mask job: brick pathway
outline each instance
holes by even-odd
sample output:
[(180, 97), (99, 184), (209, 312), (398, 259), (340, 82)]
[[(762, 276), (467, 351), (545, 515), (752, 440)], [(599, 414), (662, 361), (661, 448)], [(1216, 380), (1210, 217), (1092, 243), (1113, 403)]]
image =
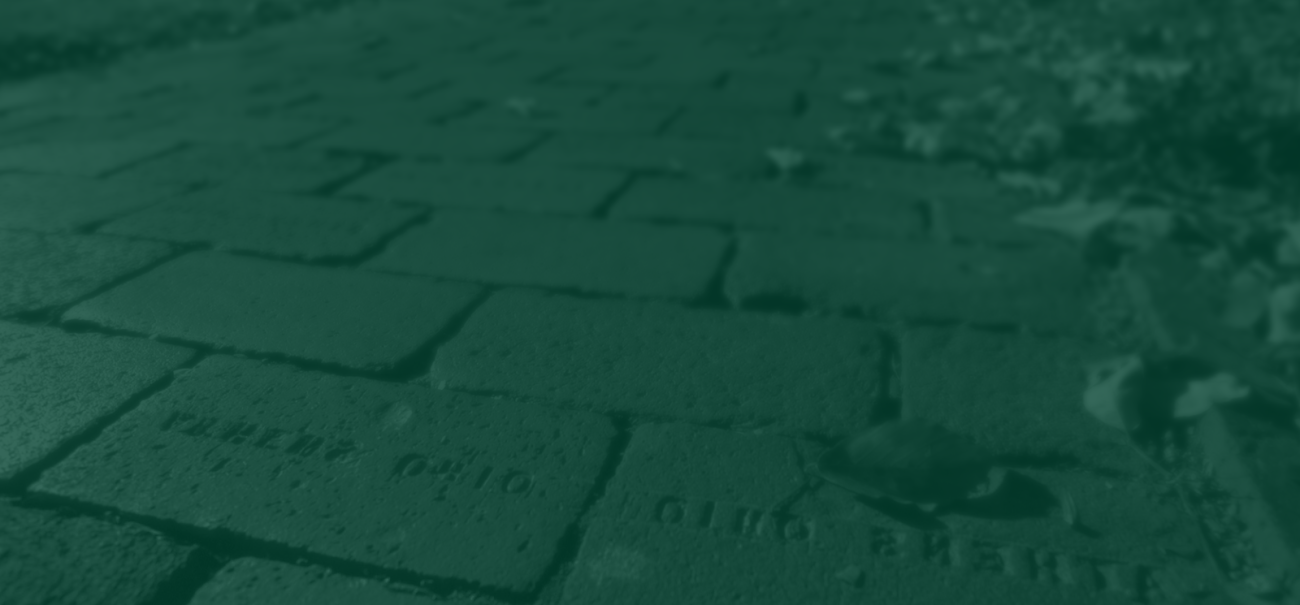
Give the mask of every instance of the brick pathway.
[[(7, 603), (755, 603), (1184, 603), (1211, 575), (1177, 554), (1197, 552), (1196, 533), (1175, 503), (1152, 495), (1141, 462), (1117, 435), (1081, 410), (1082, 363), (1105, 352), (1091, 336), (1087, 277), (1068, 245), (1007, 227), (1020, 203), (976, 171), (838, 154), (822, 132), (847, 116), (836, 95), (852, 85), (903, 85), (866, 68), (870, 60), (949, 37), (906, 3), (827, 1), (554, 0), (452, 12), (435, 2), (397, 0), (304, 22), (233, 44), (148, 58), (0, 104), (0, 601)], [(1019, 464), (1011, 508), (929, 521), (863, 505), (831, 485), (789, 500), (804, 483), (804, 465), (832, 440), (898, 412), (960, 428)], [(769, 178), (764, 151), (782, 145), (809, 152), (826, 169), (794, 185)], [(1053, 493), (1073, 493), (1088, 531), (1067, 528)], [(945, 234), (937, 234), (932, 202), (946, 209)]]

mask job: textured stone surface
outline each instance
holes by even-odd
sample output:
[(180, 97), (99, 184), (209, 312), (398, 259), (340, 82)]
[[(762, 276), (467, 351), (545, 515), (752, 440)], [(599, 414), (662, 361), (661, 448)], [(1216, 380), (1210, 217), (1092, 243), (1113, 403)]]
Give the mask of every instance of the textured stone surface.
[(354, 271), (317, 268), (198, 252), (177, 259), (76, 306), (65, 313), (64, 320), (181, 339), (220, 348), (285, 355), (372, 371), (390, 370), (435, 337), (477, 295), (474, 287), (438, 284), (420, 280)]
[(626, 295), (694, 299), (704, 295), (719, 265), (728, 242), (723, 235), (709, 230), (690, 227), (661, 227), (560, 218), (522, 217), (450, 212), (437, 214), (428, 226), (422, 226), (400, 236), (366, 267), (371, 269), (496, 284), (570, 288), (583, 291)]
[(466, 605), (480, 601), (436, 599), (397, 591), (380, 582), (331, 574), (327, 569), (316, 567), (300, 567), (262, 559), (240, 558), (224, 566), (215, 577), (198, 591), (188, 605), (245, 605), (255, 603), (274, 603), (280, 605), (350, 605), (363, 603), (369, 605)]
[(86, 334), (67, 334), (54, 329), (0, 323), (0, 408), (0, 486), (13, 480), (122, 408), (134, 396), (160, 380), (190, 357), (191, 352), (184, 349), (145, 341)]
[(177, 188), (147, 184), (123, 183), (75, 177), (48, 175), (0, 174), (0, 223), (0, 229), (18, 229), (47, 232), (75, 231), (157, 203), (178, 193)]
[(561, 537), (575, 518), (605, 460), (614, 431), (607, 420), (586, 413), (563, 413), (530, 406), (430, 391), (427, 387), (337, 377), (226, 357), (207, 359), (106, 430), (99, 438), (44, 474), (33, 490), (203, 528), (228, 530), (262, 540), (330, 556), (428, 576), (454, 578), (517, 591), (530, 589), (553, 559)]
[(161, 261), (173, 252), (167, 244), (132, 241), (93, 235), (36, 234), (11, 231), (0, 231), (0, 285), (0, 316), (48, 310), (72, 303), (135, 272)]
[(68, 141), (53, 141), (23, 144), (0, 148), (0, 169), (11, 169), (29, 172), (90, 177), (100, 176), (111, 171), (167, 151), (176, 145), (176, 141), (162, 138), (115, 139)]
[(270, 192), (310, 192), (356, 173), (363, 167), (361, 160), (329, 157), (323, 154), (304, 150), (264, 149), (235, 144), (207, 144), (200, 146), (194, 146), (144, 162), (114, 175), (114, 179), (151, 182), (176, 183), (188, 185), (223, 185)]
[(517, 291), (503, 291), (478, 308), (452, 342), (440, 348), (430, 376), (434, 384), (452, 388), (487, 389), (592, 409), (672, 417), (697, 422), (748, 423), (790, 430), (833, 431), (845, 423), (866, 421), (880, 385), (880, 352), (876, 328), (857, 322), (792, 318), (687, 310), (665, 304), (589, 301)]
[(356, 257), (419, 216), (419, 212), (376, 204), (360, 204), (318, 197), (268, 193), (228, 188), (217, 188), (192, 193), (112, 222), (101, 228), (100, 232), (194, 244), (209, 244), (220, 250), (247, 251), (271, 256), (307, 261), (336, 260)]
[(384, 167), (360, 178), (345, 189), (346, 194), (379, 199), (426, 204), (430, 206), (549, 214), (580, 215), (589, 214), (606, 201), (628, 179), (621, 175), (581, 171), (531, 167), (411, 162), (398, 162)]
[(135, 526), (114, 524), (87, 518), (72, 518), (46, 512), (17, 508), (0, 499), (0, 601), (8, 605), (86, 604), (103, 605), (147, 605), (156, 601), (168, 583), (190, 560), (194, 549), (177, 545), (158, 534)]

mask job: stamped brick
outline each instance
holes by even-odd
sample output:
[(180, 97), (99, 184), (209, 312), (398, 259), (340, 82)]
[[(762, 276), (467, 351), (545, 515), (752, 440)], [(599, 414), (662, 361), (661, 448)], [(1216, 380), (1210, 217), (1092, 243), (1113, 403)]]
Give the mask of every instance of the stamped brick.
[(360, 178), (345, 188), (343, 193), (371, 198), (426, 204), (431, 206), (563, 215), (585, 215), (593, 212), (628, 180), (624, 175), (546, 167), (512, 165), (452, 164), (410, 161), (390, 164)]
[(749, 423), (783, 429), (821, 431), (866, 420), (881, 382), (878, 331), (870, 325), (845, 320), (803, 319), (685, 309), (662, 303), (589, 301), (510, 290), (497, 293), (477, 310), (453, 340), (440, 348), (431, 372), (432, 383), (446, 388), (495, 391), (600, 410), (706, 422)]
[[(1192, 566), (1160, 555), (1160, 548), (1183, 551), (1196, 545), (1195, 529), (1173, 502), (1154, 503), (1131, 485), (1117, 485), (1108, 490), (1092, 477), (1037, 472), (1015, 473), (1004, 485), (1007, 510), (1000, 519), (956, 512), (919, 529), (886, 514), (887, 507), (867, 503), (830, 484), (798, 497), (803, 465), (815, 449), (777, 436), (758, 436), (677, 424), (645, 424), (636, 428), (620, 465), (595, 509), (561, 599), (561, 604), (707, 602), (721, 595), (734, 602), (775, 602), (769, 596), (779, 594), (779, 602), (1038, 603), (1066, 605), (1187, 602), (1169, 586), (1176, 572), (1211, 573), (1203, 561)], [(1082, 534), (1044, 511), (1055, 489), (1075, 492), (1094, 537)]]
[(73, 303), (127, 276), (157, 263), (174, 252), (167, 244), (135, 241), (92, 235), (66, 235), (0, 231), (0, 285), (0, 316), (43, 312)]
[(245, 117), (236, 115), (203, 115), (195, 117), (186, 117), (169, 126), (167, 132), (186, 142), (248, 145), (257, 147), (290, 145), (334, 129), (335, 125), (323, 122), (315, 122), (298, 119)]
[(810, 144), (825, 139), (821, 132), (804, 126), (791, 116), (775, 116), (768, 112), (721, 107), (714, 109), (691, 108), (674, 121), (667, 131), (668, 136), (692, 140), (705, 140), (728, 141), (748, 144), (763, 150), (770, 147), (791, 146), (805, 150)]
[(227, 188), (215, 188), (192, 193), (107, 224), (99, 232), (144, 237), (174, 242), (211, 244), (220, 250), (249, 251), (279, 257), (312, 261), (353, 258), (379, 243), (384, 238), (420, 215), (418, 211), (373, 204), (360, 204), (311, 196), (268, 193)]
[(404, 234), (386, 248), (382, 254), (364, 266), (377, 270), (509, 285), (553, 287), (624, 295), (695, 299), (705, 295), (728, 244), (724, 235), (707, 229), (690, 227), (663, 227), (577, 219), (495, 215), (476, 213), (440, 213), (427, 225)]
[(180, 258), (71, 308), (63, 320), (186, 340), (225, 349), (283, 355), (370, 371), (389, 371), (431, 340), (477, 296), (475, 288), (355, 271), (309, 267), (209, 253), (196, 253)]
[(746, 305), (793, 301), (822, 309), (855, 311), (882, 318), (1025, 326), (1038, 331), (1083, 334), (1090, 333), (1086, 302), (1088, 282), (1084, 265), (1072, 255), (1057, 250), (1030, 255), (999, 250), (938, 245), (930, 242), (893, 242), (764, 235), (742, 237), (737, 258), (723, 285), (728, 297), (737, 304)]
[(100, 437), (45, 473), (32, 490), (210, 530), (222, 530), (339, 559), (437, 578), (451, 578), (518, 592), (530, 590), (550, 565), (564, 535), (575, 520), (605, 461), (615, 431), (609, 421), (598, 416), (432, 391), (426, 387), (329, 376), (272, 364), (219, 356), (207, 359), (108, 428)]
[(76, 231), (139, 209), (153, 205), (178, 194), (180, 189), (172, 186), (137, 183), (126, 183), (67, 176), (18, 174), (0, 174), (0, 229), (19, 229), (44, 232)]
[(446, 97), (440, 96), (417, 100), (404, 98), (394, 95), (383, 96), (373, 93), (358, 93), (350, 95), (331, 94), (313, 98), (295, 106), (284, 114), (290, 116), (353, 121), (373, 119), (377, 116), (394, 121), (404, 120), (411, 126), (427, 124), (461, 114), (475, 107), (471, 100), (459, 97)]
[(68, 334), (55, 329), (0, 323), (0, 391), (7, 394), (0, 402), (0, 485), (10, 482), (116, 412), (134, 396), (161, 379), (191, 356), (191, 352), (181, 348), (136, 339), (112, 338), (98, 335)]
[(893, 238), (917, 238), (923, 234), (924, 227), (919, 209), (907, 201), (877, 197), (864, 193), (739, 183), (725, 184), (695, 183), (666, 180), (639, 179), (618, 199), (611, 210), (611, 216), (629, 219), (713, 224), (750, 230), (839, 235), (852, 237)]
[(57, 603), (93, 603), (99, 605), (143, 605), (159, 601), (168, 586), (194, 557), (195, 549), (173, 543), (156, 533), (131, 525), (111, 523), (88, 518), (72, 518), (55, 513), (19, 508), (0, 499), (0, 601), (8, 605), (43, 605)]
[(527, 115), (497, 103), (465, 116), (452, 119), (449, 124), (459, 127), (478, 129), (519, 130), (576, 133), (650, 135), (660, 131), (674, 115), (674, 110), (665, 108), (586, 107), (564, 109), (539, 105)]
[(114, 175), (114, 179), (151, 182), (175, 183), (187, 185), (219, 185), (274, 192), (309, 192), (357, 173), (365, 165), (361, 160), (332, 157), (313, 151), (294, 149), (261, 149), (238, 145), (210, 144), (192, 147), (145, 162)]
[(1081, 399), (1086, 386), (1085, 365), (1107, 357), (1109, 352), (1101, 347), (1063, 338), (1039, 338), (1022, 335), (983, 332), (965, 328), (912, 328), (905, 329), (901, 337), (901, 392), (904, 416), (946, 423), (967, 432), (991, 449), (1041, 459), (1058, 458), (1096, 473), (1132, 475), (1147, 468), (1128, 442), (1127, 436), (1099, 422), (1084, 410)]
[(394, 591), (386, 582), (341, 576), (321, 567), (301, 567), (262, 559), (240, 558), (224, 566), (212, 580), (203, 585), (188, 605), (244, 605), (252, 603), (275, 603), (281, 605), (350, 605), (360, 603), (379, 605), (470, 605), (468, 600), (432, 600), (427, 597)]
[(99, 177), (115, 170), (173, 149), (178, 144), (173, 140), (162, 138), (146, 138), (126, 139), (114, 138), (110, 139), (64, 140), (27, 143), (0, 148), (0, 170), (13, 170), (46, 174), (88, 177)]
[(767, 161), (761, 149), (752, 146), (712, 141), (693, 141), (678, 139), (582, 134), (561, 134), (547, 140), (524, 156), (523, 164), (554, 165), (614, 170), (681, 171), (700, 176), (737, 179), (758, 177), (766, 173)]
[(357, 151), (424, 158), (444, 158), (457, 160), (490, 161), (502, 160), (526, 150), (543, 138), (542, 133), (516, 129), (493, 129), (451, 125), (445, 127), (421, 126), (401, 121), (373, 121), (353, 124), (311, 142), (309, 146), (323, 149)]

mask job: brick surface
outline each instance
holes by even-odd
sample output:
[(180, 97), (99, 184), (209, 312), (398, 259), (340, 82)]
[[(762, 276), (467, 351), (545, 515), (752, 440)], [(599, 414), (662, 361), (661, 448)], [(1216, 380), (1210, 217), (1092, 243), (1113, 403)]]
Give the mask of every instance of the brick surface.
[(789, 318), (688, 310), (660, 303), (625, 303), (588, 301), (507, 290), (495, 295), (476, 311), (455, 338), (439, 350), (430, 375), (434, 385), (457, 389), (486, 389), (599, 410), (672, 417), (697, 422), (745, 422), (777, 428), (824, 431), (867, 418), (880, 385), (878, 335), (874, 327), (856, 322)]
[(300, 567), (262, 559), (240, 558), (228, 564), (196, 593), (188, 605), (243, 605), (253, 603), (274, 603), (282, 605), (351, 605), (361, 603), (377, 605), (427, 605), (431, 602), (448, 605), (468, 605), (470, 600), (432, 600), (427, 597), (401, 593), (378, 581), (340, 576), (320, 567)]
[(695, 299), (704, 296), (721, 262), (728, 240), (721, 234), (702, 228), (648, 226), (577, 219), (530, 217), (468, 213), (440, 213), (427, 225), (403, 234), (365, 267), (377, 270), (501, 284), (567, 288), (583, 291), (643, 296)]
[(173, 252), (171, 247), (161, 243), (139, 242), (92, 235), (63, 235), (0, 231), (0, 284), (6, 284), (0, 291), (0, 316), (44, 311), (70, 304), (131, 274), (163, 260)]
[(611, 216), (622, 219), (649, 220), (712, 224), (756, 230), (795, 233), (810, 233), (891, 239), (920, 237), (923, 232), (922, 214), (914, 204), (896, 199), (881, 198), (862, 192), (827, 191), (759, 184), (706, 184), (667, 180), (638, 179), (628, 191), (621, 195), (611, 209)]
[(822, 309), (855, 310), (879, 317), (1025, 326), (1039, 331), (1084, 334), (1090, 330), (1086, 304), (1087, 278), (1081, 262), (1066, 253), (1043, 253), (1032, 256), (989, 249), (938, 246), (932, 243), (875, 241), (756, 235), (741, 238), (738, 257), (727, 276), (724, 288), (730, 300), (740, 305), (760, 304), (772, 301), (795, 301)]
[(670, 424), (647, 424), (636, 428), (619, 469), (595, 508), (561, 603), (652, 603), (730, 600), (756, 603), (849, 602), (981, 603), (992, 593), (1009, 602), (1064, 604), (1182, 602), (1168, 587), (1180, 576), (1210, 573), (1206, 566), (1164, 561), (1157, 548), (1186, 549), (1196, 544), (1195, 529), (1178, 515), (1176, 503), (1156, 503), (1131, 484), (1102, 489), (1096, 479), (1030, 470), (1007, 484), (1007, 495), (1027, 510), (1042, 508), (1041, 494), (1062, 488), (1076, 493), (1101, 539), (1082, 535), (1051, 516), (1031, 514), (993, 519), (972, 515), (945, 516), (939, 528), (912, 527), (889, 515), (885, 507), (868, 506), (835, 486), (824, 486), (777, 511), (777, 505), (798, 491), (804, 446), (779, 437), (736, 434), (721, 430)]
[(68, 310), (63, 320), (186, 340), (222, 348), (283, 355), (370, 371), (389, 371), (434, 338), (477, 295), (474, 288), (362, 272), (307, 267), (199, 252), (175, 260)]
[(190, 560), (194, 549), (172, 543), (156, 533), (132, 526), (115, 524), (86, 518), (70, 518), (52, 513), (17, 508), (0, 500), (0, 588), (0, 601), (10, 605), (43, 605), (55, 603), (92, 603), (100, 605), (143, 605), (156, 602), (167, 585)]
[(165, 152), (176, 146), (176, 141), (162, 138), (122, 139), (111, 138), (74, 141), (56, 141), (24, 144), (0, 148), (0, 169), (6, 169), (47, 174), (92, 177), (102, 176), (111, 171)]
[(149, 182), (174, 183), (188, 185), (223, 185), (270, 192), (309, 192), (357, 173), (364, 165), (361, 160), (337, 158), (306, 150), (262, 149), (238, 145), (209, 144), (189, 147), (178, 152), (153, 159), (114, 175), (113, 179)]
[(99, 232), (157, 239), (174, 242), (211, 244), (218, 250), (249, 251), (272, 256), (309, 261), (348, 259), (359, 255), (420, 215), (417, 211), (372, 204), (360, 204), (317, 197), (267, 193), (227, 188), (217, 188), (191, 193), (109, 223), (100, 228)]
[[(32, 489), (208, 529), (220, 529), (333, 557), (429, 576), (459, 579), (515, 591), (530, 590), (548, 566), (603, 463), (614, 431), (607, 420), (583, 413), (565, 413), (430, 390), (425, 387), (342, 378), (227, 357), (209, 358), (106, 430), (102, 436), (47, 472)], [(292, 401), (312, 402), (307, 406), (284, 405)]]
[(659, 138), (642, 138), (608, 135), (561, 134), (545, 141), (522, 158), (525, 164), (553, 165), (618, 170), (684, 170), (690, 173), (709, 177), (730, 178), (753, 178), (766, 172), (767, 161), (761, 149), (753, 146), (711, 141), (695, 141)]
[(452, 125), (468, 128), (490, 130), (494, 129), (606, 134), (650, 135), (660, 131), (673, 116), (674, 110), (663, 108), (584, 107), (566, 109), (555, 107), (551, 108), (538, 104), (531, 114), (523, 115), (499, 102), (473, 113), (448, 121)]
[(136, 183), (126, 183), (50, 175), (0, 174), (0, 199), (5, 200), (0, 206), (0, 228), (52, 232), (79, 230), (109, 219), (149, 206), (176, 195), (180, 190), (176, 187)]
[(185, 349), (137, 340), (89, 335), (69, 335), (54, 329), (30, 327), (0, 322), (0, 390), (7, 394), (0, 402), (0, 486), (11, 481), (120, 409), (130, 398), (161, 379), (171, 370), (187, 360), (191, 353)]
[(390, 164), (364, 176), (344, 188), (344, 194), (380, 199), (426, 204), (430, 206), (565, 215), (583, 215), (592, 213), (626, 182), (627, 177), (615, 174), (534, 166), (504, 166), (458, 163), (452, 164), (410, 161)]
[(382, 120), (353, 124), (314, 141), (309, 146), (323, 149), (356, 151), (422, 158), (441, 158), (477, 161), (498, 161), (519, 154), (536, 144), (543, 137), (541, 133), (509, 128), (491, 129), (470, 126), (424, 127), (404, 121), (386, 121)]

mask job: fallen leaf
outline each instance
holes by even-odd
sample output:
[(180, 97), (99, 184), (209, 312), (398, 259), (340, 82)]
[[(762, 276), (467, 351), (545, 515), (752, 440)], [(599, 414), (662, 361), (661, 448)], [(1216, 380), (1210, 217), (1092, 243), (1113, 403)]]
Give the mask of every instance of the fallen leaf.
[(1088, 382), (1083, 398), (1084, 408), (1095, 417), (1107, 425), (1127, 431), (1132, 431), (1140, 426), (1141, 421), (1134, 395), (1132, 381), (1141, 376), (1144, 367), (1140, 358), (1135, 355), (1130, 355), (1091, 365), (1086, 369)]
[(1057, 231), (1082, 241), (1098, 228), (1117, 217), (1123, 208), (1121, 204), (1114, 202), (1106, 202), (1090, 203), (1085, 200), (1077, 198), (1061, 205), (1029, 210), (1018, 215), (1013, 220), (1018, 224)]
[(1215, 405), (1239, 401), (1250, 394), (1250, 390), (1231, 374), (1222, 372), (1204, 379), (1191, 381), (1184, 393), (1175, 400), (1173, 414), (1175, 418), (1189, 418), (1201, 415)]

